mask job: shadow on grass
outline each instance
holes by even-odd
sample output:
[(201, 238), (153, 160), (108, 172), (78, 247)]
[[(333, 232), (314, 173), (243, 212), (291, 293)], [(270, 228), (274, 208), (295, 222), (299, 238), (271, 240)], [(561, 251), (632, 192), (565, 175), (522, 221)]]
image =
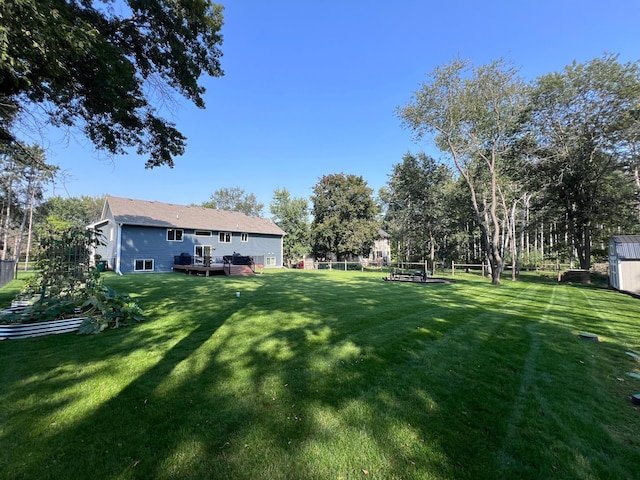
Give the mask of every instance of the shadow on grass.
[[(12, 374), (3, 373), (2, 398), (15, 399), (14, 414), (31, 418), (31, 431), (23, 431), (27, 423), (3, 422), (2, 445), (27, 443), (19, 460), (2, 459), (19, 478), (50, 477), (157, 478), (356, 478), (366, 472), (374, 478), (550, 478), (580, 478), (584, 472), (598, 477), (608, 456), (597, 454), (610, 435), (601, 422), (607, 415), (605, 389), (584, 400), (613, 364), (588, 355), (612, 356), (576, 339), (574, 330), (597, 321), (591, 308), (577, 310), (565, 288), (527, 282), (495, 288), (461, 276), (454, 285), (407, 285), (381, 281), (380, 276), (352, 273), (286, 272), (245, 279), (145, 276), (113, 279), (118, 290), (145, 292), (139, 299), (150, 321), (129, 331), (115, 331), (91, 338), (69, 336), (31, 341), (1, 356), (7, 361), (24, 360), (27, 364)], [(95, 393), (84, 389), (93, 376), (104, 380), (129, 370), (113, 387), (106, 386), (101, 402), (86, 407), (82, 415), (62, 416), (63, 408)], [(38, 394), (54, 399), (20, 406), (23, 395)], [(577, 432), (585, 427), (595, 446), (585, 445)], [(581, 420), (576, 403), (596, 413)], [(637, 467), (638, 453), (623, 451)], [(578, 470), (572, 459), (586, 453)], [(623, 475), (632, 471), (613, 465)], [(38, 362), (29, 356), (42, 355)]]

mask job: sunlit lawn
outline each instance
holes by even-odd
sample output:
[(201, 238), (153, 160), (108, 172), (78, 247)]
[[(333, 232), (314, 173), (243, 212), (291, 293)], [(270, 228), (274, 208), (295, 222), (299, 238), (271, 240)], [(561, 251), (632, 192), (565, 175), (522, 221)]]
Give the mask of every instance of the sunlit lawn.
[[(424, 285), (383, 282), (381, 273), (318, 271), (270, 271), (252, 278), (192, 277), (176, 274), (108, 276), (106, 281), (121, 292), (132, 292), (147, 313), (144, 324), (88, 337), (70, 334), (41, 338), (0, 342), (0, 477), (34, 479), (170, 479), (323, 479), (356, 478), (401, 479), (590, 478), (633, 479), (640, 473), (640, 414), (629, 398), (640, 391), (640, 382), (626, 374), (640, 371), (640, 364), (624, 352), (640, 350), (640, 300), (605, 289), (546, 282), (535, 276), (494, 287), (475, 275), (456, 275), (455, 283)], [(17, 286), (11, 284), (0, 291), (0, 299), (6, 304)], [(581, 331), (599, 334), (600, 343), (579, 339)]]

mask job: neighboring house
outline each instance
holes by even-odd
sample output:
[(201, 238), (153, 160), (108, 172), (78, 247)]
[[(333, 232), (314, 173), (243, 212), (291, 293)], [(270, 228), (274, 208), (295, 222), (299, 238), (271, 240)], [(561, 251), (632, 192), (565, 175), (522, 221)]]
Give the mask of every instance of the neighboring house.
[(609, 243), (609, 285), (617, 290), (640, 294), (640, 235), (621, 235), (612, 237)]
[(363, 259), (369, 262), (381, 265), (385, 265), (389, 263), (391, 258), (390, 235), (382, 229), (378, 229), (379, 238), (375, 241), (373, 246), (372, 251), (369, 257)]
[(204, 258), (211, 258), (211, 262), (222, 263), (222, 256), (237, 254), (254, 257), (255, 263), (270, 267), (281, 267), (283, 259), (283, 239), (285, 232), (268, 219), (247, 216), (243, 213), (199, 207), (107, 196), (100, 221), (90, 226), (101, 230), (105, 244), (95, 250), (107, 264), (108, 268), (120, 273), (147, 272), (168, 272), (172, 270), (176, 256), (190, 256), (197, 262), (202, 262)]

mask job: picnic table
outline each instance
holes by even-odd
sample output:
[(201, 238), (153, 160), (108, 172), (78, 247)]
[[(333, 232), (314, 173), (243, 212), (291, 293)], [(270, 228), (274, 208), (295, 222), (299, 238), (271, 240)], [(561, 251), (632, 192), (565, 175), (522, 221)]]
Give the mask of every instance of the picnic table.
[(402, 281), (422, 282), (426, 281), (427, 277), (431, 272), (428, 271), (404, 270), (394, 268), (391, 272), (389, 277), (385, 279), (391, 280)]

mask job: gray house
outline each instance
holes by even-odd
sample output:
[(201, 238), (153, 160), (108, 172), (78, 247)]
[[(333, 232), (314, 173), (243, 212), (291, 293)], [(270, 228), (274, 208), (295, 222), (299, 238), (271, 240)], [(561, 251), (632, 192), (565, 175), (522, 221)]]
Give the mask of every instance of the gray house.
[(609, 243), (609, 285), (617, 290), (640, 294), (640, 235), (620, 235), (612, 237)]
[(252, 257), (255, 263), (270, 267), (281, 267), (283, 259), (283, 239), (285, 232), (268, 219), (247, 216), (243, 213), (199, 207), (107, 196), (100, 221), (90, 226), (102, 231), (105, 245), (97, 248), (95, 253), (101, 255), (101, 260), (106, 261), (108, 268), (122, 274), (137, 272), (171, 272), (177, 258), (188, 258), (191, 264), (222, 263), (223, 257), (235, 254)]

